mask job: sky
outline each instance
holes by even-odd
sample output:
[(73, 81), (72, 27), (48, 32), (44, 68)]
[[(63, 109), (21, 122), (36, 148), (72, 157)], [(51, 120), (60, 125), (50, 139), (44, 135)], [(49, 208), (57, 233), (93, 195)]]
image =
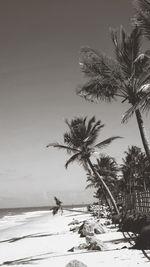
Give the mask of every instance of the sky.
[[(125, 138), (116, 141), (107, 149), (101, 152), (110, 154), (120, 163), (128, 146), (135, 145), (142, 147), (141, 140), (135, 118), (131, 119), (128, 124), (122, 125), (121, 119), (128, 106), (117, 101), (110, 105), (105, 103), (92, 104), (76, 95), (76, 88), (85, 82), (85, 78), (79, 67), (79, 54), (80, 48), (87, 45), (103, 52), (113, 57), (114, 53), (109, 28), (119, 28), (122, 24), (127, 31), (131, 31), (131, 19), (133, 12), (132, 2), (128, 0), (84, 0), (80, 1), (70, 0), (0, 0), (0, 109), (0, 208), (54, 205), (54, 195), (60, 198), (66, 204), (90, 203), (93, 199), (93, 190), (85, 190), (86, 182), (86, 176), (82, 167), (74, 163), (66, 170), (64, 166), (68, 157), (65, 152), (53, 149), (47, 149), (46, 145), (51, 142), (63, 142), (63, 134), (67, 129), (64, 121), (79, 116), (86, 116), (90, 118), (94, 115), (105, 124), (99, 140), (103, 140), (111, 136), (118, 135)], [(148, 135), (150, 138), (149, 116), (144, 119)]]

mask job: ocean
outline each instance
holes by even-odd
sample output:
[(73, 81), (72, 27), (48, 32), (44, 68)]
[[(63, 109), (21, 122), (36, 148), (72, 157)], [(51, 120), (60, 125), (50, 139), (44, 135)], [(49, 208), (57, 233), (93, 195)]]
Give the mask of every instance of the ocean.
[(5, 216), (11, 216), (20, 215), (24, 213), (31, 212), (50, 210), (51, 207), (45, 206), (47, 207), (28, 207), (12, 208), (0, 209), (0, 219), (4, 217)]
[[(25, 223), (30, 220), (38, 217), (39, 216), (49, 213), (52, 208), (52, 206), (46, 206), (44, 207), (32, 207), (14, 208), (0, 209), (0, 231), (10, 228), (14, 226), (18, 226)], [(63, 206), (64, 209), (71, 209), (75, 208), (84, 207), (88, 205), (82, 204), (80, 205), (71, 205)]]

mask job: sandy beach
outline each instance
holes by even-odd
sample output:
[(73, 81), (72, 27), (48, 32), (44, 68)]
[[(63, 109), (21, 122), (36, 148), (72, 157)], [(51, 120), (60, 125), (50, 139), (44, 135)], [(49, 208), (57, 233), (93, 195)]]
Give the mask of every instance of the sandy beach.
[[(107, 251), (87, 251), (86, 249), (76, 250), (73, 252), (69, 252), (68, 250), (81, 244), (85, 243), (85, 237), (81, 238), (78, 233), (70, 231), (71, 225), (69, 225), (72, 221), (76, 219), (81, 222), (88, 219), (92, 220), (91, 214), (78, 212), (65, 210), (63, 215), (59, 214), (53, 216), (51, 211), (40, 211), (24, 213), (24, 214), (11, 217), (4, 218), (1, 222), (0, 231), (0, 266), (19, 266), (33, 266), (34, 263), (37, 266), (46, 267), (50, 266), (55, 267), (65, 267), (70, 261), (75, 259), (81, 261), (89, 267), (108, 266), (118, 267), (121, 266), (148, 266), (149, 262), (144, 256), (141, 251), (128, 249), (129, 245), (123, 238), (122, 233), (118, 232), (116, 228), (112, 227), (112, 225), (104, 226), (106, 233), (102, 234), (96, 234), (96, 238), (102, 240), (107, 246)], [(105, 221), (105, 219), (101, 219), (102, 225)]]

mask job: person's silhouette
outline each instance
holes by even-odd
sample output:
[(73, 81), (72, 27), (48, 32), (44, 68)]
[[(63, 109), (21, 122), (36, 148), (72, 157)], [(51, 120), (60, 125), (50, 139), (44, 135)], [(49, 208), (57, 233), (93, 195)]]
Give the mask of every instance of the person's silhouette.
[(58, 198), (54, 197), (56, 204), (56, 205), (58, 208), (58, 210), (61, 210), (61, 215), (63, 213), (62, 204), (62, 203)]

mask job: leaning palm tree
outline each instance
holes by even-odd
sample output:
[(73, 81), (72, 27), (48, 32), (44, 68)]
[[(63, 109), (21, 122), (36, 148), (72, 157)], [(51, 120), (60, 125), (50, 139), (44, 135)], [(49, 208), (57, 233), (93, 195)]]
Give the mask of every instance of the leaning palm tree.
[[(111, 211), (111, 208), (109, 204), (109, 202), (106, 195), (106, 192), (105, 192), (102, 184), (101, 181), (97, 175), (96, 177), (93, 173), (92, 174), (90, 170), (88, 170), (87, 175), (87, 185), (85, 189), (92, 188), (96, 189), (96, 191), (94, 193), (93, 197), (97, 198), (98, 199), (99, 207), (99, 209), (103, 200), (104, 199), (106, 203), (110, 208)], [(98, 218), (100, 214), (100, 208), (98, 211)]]
[[(111, 211), (112, 211), (111, 206), (108, 199), (105, 191), (100, 179), (98, 178), (100, 177), (98, 177), (93, 174), (88, 170), (87, 177), (87, 183), (88, 183), (86, 187), (86, 189), (90, 188), (94, 188), (97, 190), (95, 191), (93, 196), (99, 200), (99, 208), (101, 204), (101, 201), (104, 199), (105, 202), (108, 206), (110, 210)], [(110, 184), (107, 186), (110, 187)], [(103, 179), (105, 178), (103, 177), (102, 177)], [(109, 189), (111, 192), (110, 188)], [(99, 213), (98, 216), (99, 218)]]
[(115, 30), (111, 30), (111, 35), (115, 50), (115, 59), (110, 58), (95, 50), (88, 47), (81, 48), (80, 61), (80, 65), (81, 69), (85, 74), (89, 78), (87, 82), (77, 90), (77, 94), (85, 98), (85, 99), (94, 101), (97, 100), (111, 102), (114, 100), (121, 100), (121, 103), (128, 102), (130, 107), (125, 113), (123, 117), (122, 122), (123, 123), (127, 122), (130, 117), (135, 113), (141, 136), (144, 148), (150, 162), (150, 146), (147, 138), (141, 113), (142, 107), (143, 109), (143, 104), (140, 105), (140, 101), (146, 94), (145, 90), (148, 83), (150, 83), (150, 59), (147, 55), (147, 53), (141, 53), (141, 32), (138, 27), (134, 27), (134, 28), (129, 36), (121, 26), (120, 31), (120, 38)]
[(91, 160), (91, 157), (93, 154), (97, 149), (101, 149), (109, 145), (112, 141), (121, 137), (117, 136), (111, 137), (100, 142), (96, 144), (95, 143), (98, 137), (98, 135), (101, 130), (104, 126), (104, 124), (102, 124), (100, 120), (96, 121), (94, 116), (87, 122), (87, 118), (86, 117), (84, 118), (76, 118), (70, 121), (66, 120), (66, 123), (69, 128), (69, 132), (64, 133), (64, 144), (55, 143), (51, 143), (46, 146), (49, 147), (53, 147), (61, 149), (65, 149), (68, 153), (73, 154), (66, 163), (65, 166), (67, 168), (69, 164), (75, 162), (73, 161), (78, 161), (79, 163), (83, 165), (86, 170), (90, 169), (94, 175), (95, 176), (101, 181), (101, 183), (107, 192), (110, 198), (115, 210), (117, 213), (119, 212), (115, 201), (108, 187), (103, 180), (103, 179), (96, 170)]

